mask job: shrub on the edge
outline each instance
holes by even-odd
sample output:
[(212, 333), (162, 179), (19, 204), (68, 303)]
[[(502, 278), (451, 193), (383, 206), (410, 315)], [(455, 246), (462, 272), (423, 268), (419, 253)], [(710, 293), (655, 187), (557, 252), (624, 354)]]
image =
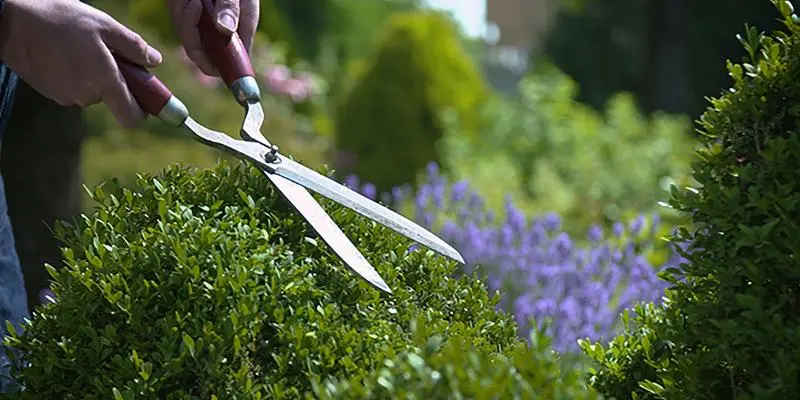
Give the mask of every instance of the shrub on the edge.
[(281, 199), (261, 172), (240, 165), (196, 172), (174, 166), (155, 178), (142, 176), (136, 189), (112, 187), (95, 191), (98, 211), (55, 232), (65, 244), (64, 268), (52, 272), (57, 303), (39, 308), (22, 336), (11, 338), (8, 343), (21, 351), (28, 365), (14, 375), (25, 388), (22, 398), (51, 399), (216, 399), (300, 398), (310, 391), (312, 379), (341, 378), (364, 379), (386, 359), (413, 348), (410, 320), (420, 318), (432, 333), (446, 339), (454, 337), (476, 350), (501, 352), (519, 342), (513, 317), (495, 311), (495, 302), (478, 280), (451, 277), (455, 264), (430, 252), (408, 252), (410, 241), (328, 201), (321, 201), (339, 225), (382, 274), (395, 293), (386, 297), (350, 272), (314, 233), (298, 213)]
[(652, 308), (637, 316), (634, 324), (607, 349), (583, 345), (599, 364), (591, 379), (596, 389), (617, 399), (650, 398), (675, 400), (692, 399), (797, 399), (800, 392), (800, 297), (800, 261), (797, 256), (800, 233), (800, 82), (797, 78), (800, 67), (800, 22), (788, 1), (774, 1), (788, 30), (766, 36), (751, 28), (740, 38), (748, 54), (744, 64), (727, 63), (734, 86), (713, 101), (700, 120), (704, 145), (693, 172), (700, 189), (674, 191), (672, 206), (691, 217), (694, 227), (680, 229), (674, 242), (686, 245), (688, 262), (665, 277), (676, 280), (669, 291), (666, 307)]

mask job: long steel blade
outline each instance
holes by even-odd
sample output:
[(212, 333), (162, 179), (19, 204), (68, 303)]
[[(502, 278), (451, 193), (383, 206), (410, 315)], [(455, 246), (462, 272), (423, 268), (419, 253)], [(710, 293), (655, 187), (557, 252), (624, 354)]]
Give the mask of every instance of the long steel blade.
[(464, 260), (460, 253), (433, 233), (393, 211), (338, 183), (290, 159), (278, 154), (279, 162), (269, 163), (270, 168), (274, 169), (275, 173), (343, 205), (433, 250), (463, 264)]
[(327, 244), (340, 256), (347, 266), (373, 286), (388, 293), (392, 291), (370, 263), (366, 259), (335, 223), (311, 194), (303, 187), (285, 178), (270, 172), (269, 165), (265, 163), (264, 158), (270, 149), (254, 141), (250, 142), (234, 139), (223, 133), (211, 130), (201, 125), (191, 118), (187, 118), (184, 122), (184, 127), (194, 135), (195, 140), (227, 152), (240, 158), (256, 163), (269, 179), (292, 204)]
[[(366, 217), (370, 218), (395, 231), (441, 254), (451, 258), (463, 264), (465, 259), (456, 250), (437, 236), (421, 226), (336, 182), (304, 166), (278, 154), (281, 163), (269, 163), (269, 168), (274, 170), (277, 174), (316, 192), (353, 210)], [(272, 146), (259, 131), (264, 119), (264, 113), (260, 103), (247, 103), (246, 108), (246, 113), (241, 132), (245, 139), (258, 142), (268, 147)]]
[[(278, 161), (268, 160), (271, 153), (268, 143), (259, 132), (256, 125), (264, 118), (259, 104), (249, 104), (242, 133), (252, 141), (236, 140), (220, 132), (209, 130), (190, 118), (185, 119), (184, 126), (194, 134), (196, 140), (257, 164), (271, 180), (276, 174), (341, 204), (391, 229), (436, 252), (463, 264), (464, 260), (460, 253), (433, 233), (393, 211), (338, 183), (278, 153), (274, 154)], [(288, 190), (300, 191), (290, 185), (282, 185)], [(303, 190), (303, 194), (297, 196), (312, 196), (307, 191)], [(327, 220), (331, 219), (323, 210), (321, 214)], [(338, 227), (331, 220), (330, 224), (340, 232)], [(321, 208), (312, 197), (314, 206)], [(314, 220), (307, 217), (310, 222)]]
[(379, 289), (391, 294), (391, 290), (374, 268), (347, 237), (307, 190), (293, 182), (275, 174), (264, 171), (264, 173), (301, 214), (330, 247), (342, 258), (346, 265), (372, 285)]

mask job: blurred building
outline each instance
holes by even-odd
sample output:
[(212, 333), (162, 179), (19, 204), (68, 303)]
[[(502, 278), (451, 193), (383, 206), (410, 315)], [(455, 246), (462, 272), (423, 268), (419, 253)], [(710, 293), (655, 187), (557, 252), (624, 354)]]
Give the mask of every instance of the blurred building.
[(485, 0), (487, 25), (484, 64), (484, 70), (488, 80), (498, 90), (509, 93), (513, 92), (521, 77), (528, 71), (530, 58), (538, 49), (553, 20), (555, 8), (555, 0)]

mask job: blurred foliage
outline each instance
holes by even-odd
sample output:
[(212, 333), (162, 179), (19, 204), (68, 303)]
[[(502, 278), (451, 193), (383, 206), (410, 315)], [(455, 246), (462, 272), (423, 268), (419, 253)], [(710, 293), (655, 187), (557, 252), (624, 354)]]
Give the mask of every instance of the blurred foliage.
[(323, 38), (329, 29), (330, 21), (329, 15), (334, 11), (332, 0), (306, 0), (302, 1), (290, 0), (268, 0), (261, 3), (274, 3), (274, 7), (281, 12), (273, 18), (283, 20), (291, 34), (293, 46), (299, 58), (310, 60), (315, 60), (319, 54)]
[[(651, 111), (646, 103), (652, 71), (646, 62), (653, 48), (651, 36), (658, 33), (648, 31), (648, 27), (655, 22), (653, 18), (667, 18), (667, 15), (650, 13), (648, 6), (653, 0), (559, 0), (560, 10), (543, 48), (544, 55), (554, 60), (555, 64), (582, 85), (578, 99), (601, 110), (611, 96), (620, 91), (631, 92), (641, 101), (646, 111)], [(686, 31), (681, 45), (687, 54), (685, 69), (689, 76), (689, 84), (694, 93), (686, 109), (680, 111), (694, 118), (704, 111), (706, 97), (716, 95), (729, 83), (726, 69), (720, 67), (719, 59), (741, 59), (745, 55), (735, 37), (745, 20), (768, 29), (779, 26), (774, 10), (767, 1), (741, 0), (709, 0), (695, 1), (685, 0), (685, 19), (679, 22)]]
[(441, 148), (454, 179), (465, 178), (498, 210), (505, 204), (506, 196), (511, 193), (524, 212), (556, 212), (565, 220), (571, 233), (581, 234), (592, 224), (634, 218), (636, 213), (658, 210), (666, 217), (675, 216), (667, 209), (656, 204), (668, 198), (670, 184), (684, 185), (688, 183), (694, 140), (690, 137), (691, 121), (682, 116), (657, 114), (648, 118), (638, 110), (634, 97), (629, 93), (617, 93), (609, 101), (602, 114), (576, 100), (577, 87), (575, 82), (554, 66), (540, 63), (536, 71), (520, 82), (520, 99), (494, 96), (482, 110), (481, 135), (471, 138), (461, 133), (457, 117), (447, 117), (449, 127)]
[(387, 191), (396, 186), (414, 182), (417, 172), (430, 162), (440, 160), (435, 145), (442, 136), (443, 128), (439, 114), (451, 108), (465, 125), (465, 132), (474, 132), (476, 125), (475, 110), (486, 98), (486, 88), (482, 77), (463, 49), (456, 30), (449, 19), (435, 12), (408, 12), (395, 15), (387, 24), (373, 55), (355, 69), (336, 114), (336, 149), (341, 156), (337, 161), (337, 168), (345, 175), (352, 173), (376, 185), (379, 191)]
[(369, 56), (375, 47), (378, 34), (392, 15), (401, 12), (415, 11), (419, 8), (420, 0), (330, 0), (333, 4), (329, 17), (329, 29), (324, 40), (322, 52), (320, 59), (322, 67), (330, 81), (336, 84), (346, 75), (350, 64), (355, 61)]

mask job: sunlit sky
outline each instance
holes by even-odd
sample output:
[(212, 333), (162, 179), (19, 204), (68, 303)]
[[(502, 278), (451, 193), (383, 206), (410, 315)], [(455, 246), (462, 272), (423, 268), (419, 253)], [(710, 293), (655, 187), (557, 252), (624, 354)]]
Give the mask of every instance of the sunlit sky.
[(485, 23), (485, 0), (426, 0), (429, 5), (433, 7), (447, 10), (452, 12), (454, 16), (462, 25), (466, 33), (470, 36), (479, 36), (483, 34)]

